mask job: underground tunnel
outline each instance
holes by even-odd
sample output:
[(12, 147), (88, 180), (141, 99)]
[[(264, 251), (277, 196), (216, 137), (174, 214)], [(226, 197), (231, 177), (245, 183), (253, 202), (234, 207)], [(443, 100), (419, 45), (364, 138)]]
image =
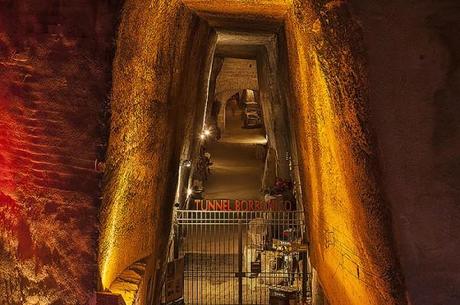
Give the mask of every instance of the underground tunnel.
[(372, 305), (460, 305), (459, 214), (460, 149), (459, 109), (460, 4), (456, 0), (411, 2), (396, 0), (385, 3), (370, 0), (72, 0), (68, 1), (6, 0), (0, 2), (0, 304), (53, 305), (253, 304)]

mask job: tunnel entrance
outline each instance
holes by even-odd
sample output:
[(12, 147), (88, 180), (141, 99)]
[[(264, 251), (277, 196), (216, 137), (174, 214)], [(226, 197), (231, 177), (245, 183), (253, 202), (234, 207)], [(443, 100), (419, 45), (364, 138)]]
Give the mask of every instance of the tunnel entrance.
[[(179, 177), (178, 186), (185, 184), (181, 180), (189, 180), (186, 196), (179, 196), (174, 215), (174, 234), (163, 292), (163, 303), (167, 304), (179, 296), (183, 304), (214, 304), (218, 305), (243, 304), (281, 304), (306, 302), (311, 299), (311, 288), (310, 266), (307, 248), (306, 224), (295, 186), (291, 163), (291, 142), (286, 104), (279, 96), (280, 85), (274, 74), (276, 69), (270, 59), (276, 56), (276, 34), (257, 34), (260, 40), (254, 52), (245, 56), (238, 55), (228, 47), (230, 36), (232, 43), (243, 37), (253, 37), (250, 32), (219, 32), (213, 62), (213, 69), (219, 65), (218, 72), (211, 76), (207, 102), (201, 132), (189, 162), (188, 178)], [(254, 42), (250, 43), (241, 49), (250, 48)]]
[[(201, 175), (197, 175), (204, 183), (204, 199), (233, 199), (260, 200), (262, 185), (261, 181), (264, 171), (264, 163), (267, 147), (266, 135), (263, 123), (260, 104), (251, 99), (245, 98), (245, 94), (240, 95), (235, 94), (225, 104), (225, 129), (221, 132), (218, 127), (212, 127), (213, 132), (212, 139), (201, 143), (201, 151), (204, 155), (201, 170)], [(249, 91), (245, 89), (241, 92)]]
[[(232, 95), (225, 104), (225, 131), (220, 133), (217, 126), (209, 126), (209, 132), (200, 144), (201, 164), (195, 172), (191, 193), (187, 200), (187, 209), (178, 209), (175, 218), (176, 238), (175, 258), (173, 265), (183, 273), (183, 300), (185, 304), (214, 304), (218, 305), (233, 304), (273, 304), (274, 300), (305, 300), (310, 298), (307, 250), (301, 248), (305, 240), (304, 222), (302, 213), (296, 209), (297, 205), (288, 185), (282, 185), (282, 181), (277, 185), (263, 187), (271, 178), (264, 179), (265, 167), (270, 167), (272, 162), (266, 162), (268, 144), (262, 117), (262, 109), (254, 98), (254, 91), (245, 89), (241, 93)], [(258, 123), (253, 125), (247, 123), (248, 113), (258, 117)], [(217, 121), (211, 117), (210, 122)]]

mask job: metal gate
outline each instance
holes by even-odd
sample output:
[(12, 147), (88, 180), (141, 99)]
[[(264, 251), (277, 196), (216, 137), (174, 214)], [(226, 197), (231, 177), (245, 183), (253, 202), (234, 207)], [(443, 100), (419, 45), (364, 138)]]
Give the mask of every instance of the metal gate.
[(240, 304), (269, 304), (270, 294), (272, 299), (280, 295), (289, 295), (294, 299), (304, 300), (310, 296), (308, 281), (307, 262), (303, 235), (304, 225), (300, 212), (256, 211), (209, 211), (179, 210), (176, 218), (179, 255), (185, 258), (184, 295), (185, 304), (194, 304), (198, 305), (209, 304), (229, 305)]

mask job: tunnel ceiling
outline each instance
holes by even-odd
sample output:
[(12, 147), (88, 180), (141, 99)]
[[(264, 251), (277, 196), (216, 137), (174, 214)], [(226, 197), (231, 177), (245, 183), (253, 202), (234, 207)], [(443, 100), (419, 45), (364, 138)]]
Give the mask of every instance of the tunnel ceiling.
[(208, 22), (211, 27), (218, 28), (241, 30), (262, 31), (272, 32), (278, 30), (282, 25), (289, 6), (288, 1), (282, 0), (255, 0), (250, 2), (243, 0), (216, 0), (212, 1), (194, 0), (184, 0), (183, 2), (186, 6)]
[(244, 89), (258, 90), (257, 63), (255, 60), (241, 59), (229, 58), (225, 58), (221, 71), (218, 76), (216, 83), (216, 97), (223, 102), (225, 102), (235, 93)]
[(215, 51), (216, 55), (223, 57), (230, 57), (251, 59), (255, 59), (260, 52), (276, 40), (276, 34), (272, 33), (250, 32), (245, 32), (218, 30), (217, 32), (218, 36), (216, 49)]

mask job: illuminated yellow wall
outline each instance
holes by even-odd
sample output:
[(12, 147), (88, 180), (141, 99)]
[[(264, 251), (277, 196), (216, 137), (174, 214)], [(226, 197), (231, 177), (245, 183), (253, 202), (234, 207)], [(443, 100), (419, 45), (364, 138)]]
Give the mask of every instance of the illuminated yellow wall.
[(377, 187), (376, 178), (378, 174), (371, 135), (366, 128), (367, 119), (366, 114), (367, 92), (363, 58), (355, 51), (360, 48), (359, 33), (349, 35), (349, 30), (358, 30), (346, 16), (346, 9), (340, 5), (330, 7), (319, 16), (314, 8), (301, 1), (295, 1), (289, 13), (286, 28), (288, 48), (289, 71), (295, 103), (293, 103), (295, 126), (298, 139), (299, 160), (303, 182), (307, 196), (304, 204), (308, 217), (313, 266), (317, 269), (322, 285), (331, 305), (371, 305), (404, 304), (400, 279), (392, 248), (387, 212), (384, 201)]
[[(180, 151), (187, 131), (193, 136), (195, 112), (200, 110), (198, 99), (200, 77), (211, 33), (210, 29), (178, 1), (155, 1), (129, 0), (125, 2), (117, 42), (117, 49), (113, 69), (112, 114), (107, 166), (101, 220), (102, 224), (99, 248), (99, 265), (102, 289), (110, 289), (115, 279), (141, 259), (145, 260), (146, 270), (140, 285), (145, 288), (151, 275), (153, 282), (158, 282), (157, 266), (161, 266), (166, 258), (165, 252), (169, 236), (171, 215), (174, 199)], [(125, 299), (130, 305), (133, 300), (126, 294)], [(118, 278), (116, 292), (121, 291)]]

